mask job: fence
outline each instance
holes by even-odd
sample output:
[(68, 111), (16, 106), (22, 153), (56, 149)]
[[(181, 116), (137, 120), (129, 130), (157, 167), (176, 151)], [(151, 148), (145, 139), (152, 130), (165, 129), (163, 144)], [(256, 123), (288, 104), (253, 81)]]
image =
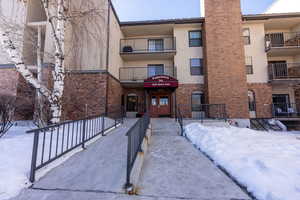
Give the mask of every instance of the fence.
[(265, 38), (266, 44), (265, 43), (267, 52), (268, 51), (272, 48), (283, 47), (299, 47), (300, 45), (300, 32), (280, 32), (278, 33), (270, 33), (266, 34)]
[(176, 113), (175, 118), (178, 123), (179, 123), (180, 129), (180, 135), (183, 136), (184, 136), (184, 129), (183, 118), (180, 108), (181, 107), (177, 107), (176, 109)]
[[(28, 131), (27, 133), (33, 133), (34, 135), (33, 149), (31, 165), (30, 177), (30, 181), (33, 182), (35, 181), (35, 177), (36, 171), (56, 160), (71, 151), (78, 147), (82, 146), (82, 148), (85, 148), (85, 143), (96, 137), (101, 134), (104, 135), (106, 131), (112, 128), (116, 127), (121, 123), (123, 123), (123, 119), (124, 113), (122, 108), (121, 111), (117, 111), (108, 113), (109, 114), (85, 118), (80, 120), (68, 121), (56, 124), (42, 128)], [(107, 116), (112, 117), (114, 118), (108, 118)]]
[(186, 118), (198, 120), (201, 120), (201, 122), (206, 119), (222, 120), (227, 121), (227, 117), (226, 106), (225, 104), (201, 104), (194, 106), (181, 104), (177, 106), (177, 110), (179, 107), (182, 117), (182, 118)]
[(130, 187), (131, 185), (130, 178), (132, 169), (134, 165), (134, 163), (137, 157), (138, 153), (142, 151), (142, 144), (144, 137), (145, 139), (146, 132), (149, 126), (150, 122), (150, 118), (148, 113), (145, 113), (142, 118), (139, 119), (134, 125), (127, 133), (128, 139), (127, 159), (127, 167), (126, 184), (126, 188)]
[(300, 63), (275, 63), (273, 64), (269, 64), (268, 66), (269, 76), (269, 80), (280, 79), (289, 79), (300, 78)]
[(300, 116), (300, 104), (292, 103), (276, 103), (272, 105), (272, 111), (273, 117), (278, 118), (299, 118)]

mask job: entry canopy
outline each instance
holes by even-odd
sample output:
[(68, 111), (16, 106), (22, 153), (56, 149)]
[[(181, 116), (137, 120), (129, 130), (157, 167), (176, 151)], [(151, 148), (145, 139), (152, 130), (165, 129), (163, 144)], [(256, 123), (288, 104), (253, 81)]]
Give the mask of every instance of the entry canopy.
[(164, 75), (158, 75), (151, 77), (145, 80), (144, 81), (144, 88), (177, 88), (178, 86), (178, 80), (170, 76)]

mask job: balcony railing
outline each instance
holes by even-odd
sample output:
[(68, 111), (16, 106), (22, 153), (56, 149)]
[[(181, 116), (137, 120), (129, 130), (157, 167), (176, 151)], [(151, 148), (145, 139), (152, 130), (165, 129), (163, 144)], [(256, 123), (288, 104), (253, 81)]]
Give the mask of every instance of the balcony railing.
[(285, 79), (283, 80), (290, 79), (300, 79), (300, 63), (275, 63), (273, 64), (269, 64), (268, 66), (269, 76), (269, 80), (280, 80)]
[(278, 33), (270, 33), (265, 35), (265, 39), (266, 51), (268, 51), (272, 49), (273, 48), (292, 47), (300, 47), (300, 32), (290, 32), (288, 33), (280, 32)]
[(124, 67), (119, 70), (120, 81), (142, 81), (152, 76), (159, 75), (167, 75), (176, 78), (176, 67), (172, 66), (165, 66), (164, 65), (163, 70), (156, 71), (152, 71), (150, 67)]
[(123, 54), (145, 53), (171, 53), (176, 51), (176, 39), (173, 37), (159, 37), (154, 38), (141, 38), (125, 39), (121, 39), (120, 42), (120, 53)]
[(296, 118), (300, 117), (300, 104), (292, 103), (276, 103), (272, 105), (272, 109), (273, 117), (278, 118)]

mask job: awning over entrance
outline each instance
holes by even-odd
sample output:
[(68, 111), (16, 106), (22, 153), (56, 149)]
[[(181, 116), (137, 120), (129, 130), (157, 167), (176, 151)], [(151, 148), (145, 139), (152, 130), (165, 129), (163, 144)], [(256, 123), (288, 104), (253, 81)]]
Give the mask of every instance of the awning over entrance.
[(144, 88), (177, 88), (178, 86), (178, 80), (170, 76), (164, 75), (158, 75), (149, 78), (145, 80), (144, 81)]

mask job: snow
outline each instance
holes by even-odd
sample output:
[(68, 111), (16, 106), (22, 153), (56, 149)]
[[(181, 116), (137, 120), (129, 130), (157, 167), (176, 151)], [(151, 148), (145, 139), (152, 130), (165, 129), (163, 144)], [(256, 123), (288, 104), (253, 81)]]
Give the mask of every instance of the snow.
[(26, 187), (29, 183), (28, 178), (30, 167), (32, 148), (33, 138), (33, 134), (25, 134), (26, 131), (34, 128), (33, 124), (28, 123), (23, 125), (13, 126), (9, 131), (4, 137), (0, 139), (0, 198), (1, 200), (10, 198), (18, 194), (22, 188)]
[(295, 132), (291, 133), (287, 132), (265, 132), (233, 127), (228, 128), (206, 127), (198, 123), (193, 123), (185, 127), (185, 132), (188, 139), (197, 147), (208, 155), (218, 165), (222, 167), (251, 193), (259, 200), (293, 200), (300, 199), (300, 135)]

